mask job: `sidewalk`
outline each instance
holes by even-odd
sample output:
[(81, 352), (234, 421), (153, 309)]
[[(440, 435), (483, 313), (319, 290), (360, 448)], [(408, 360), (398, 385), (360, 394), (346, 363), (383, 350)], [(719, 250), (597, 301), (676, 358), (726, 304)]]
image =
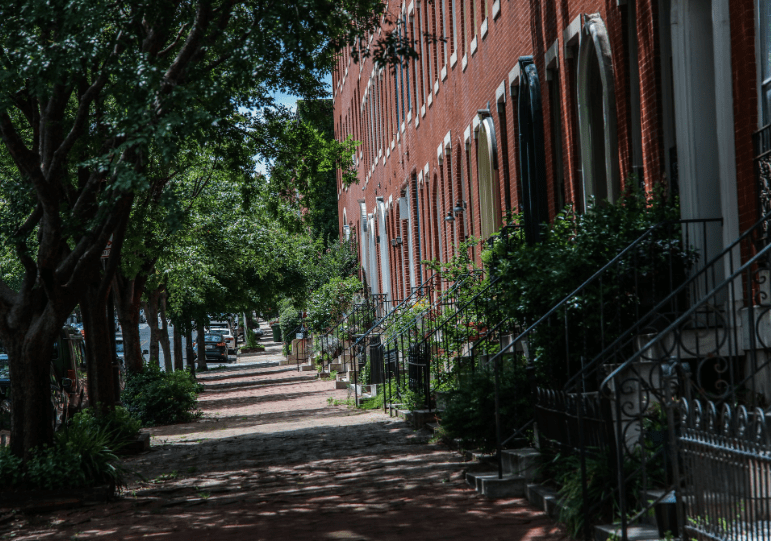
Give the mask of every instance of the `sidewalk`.
[(17, 514), (0, 521), (0, 537), (13, 535), (14, 539), (137, 539), (148, 537), (166, 539), (321, 540), (344, 539), (409, 541), (486, 539), (565, 541), (569, 538), (543, 513), (529, 506), (524, 499), (487, 500), (468, 487), (464, 478), (468, 463), (440, 444), (429, 444), (426, 435), (378, 411), (356, 410), (340, 404), (348, 400), (348, 390), (333, 390), (333, 384), (286, 366), (262, 367), (252, 363), (198, 374), (206, 389), (199, 399), (204, 415), (198, 422), (148, 429), (152, 436), (152, 451), (125, 461), (126, 467), (138, 474), (115, 502), (33, 516)]

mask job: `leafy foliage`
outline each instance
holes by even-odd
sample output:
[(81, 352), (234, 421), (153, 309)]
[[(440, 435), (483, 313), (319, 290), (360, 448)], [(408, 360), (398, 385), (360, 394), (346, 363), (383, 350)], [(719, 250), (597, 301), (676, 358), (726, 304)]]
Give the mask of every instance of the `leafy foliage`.
[[(466, 446), (490, 451), (496, 447), (496, 433), (495, 416), (490, 413), (495, 411), (495, 381), (492, 366), (477, 368), (474, 373), (461, 375), (459, 387), (448, 392), (447, 403), (440, 422), (448, 437), (461, 439)], [(499, 397), (501, 428), (501, 434), (510, 434), (532, 417), (533, 411), (524, 362), (506, 363), (500, 371)]]
[(136, 437), (142, 425), (141, 421), (132, 416), (128, 410), (122, 406), (118, 406), (96, 417), (90, 408), (75, 414), (68, 424), (69, 428), (85, 431), (103, 431), (109, 438), (108, 447), (117, 452), (128, 442)]
[(113, 435), (105, 428), (90, 422), (78, 422), (57, 433), (53, 445), (33, 450), (30, 458), (23, 465), (21, 459), (11, 454), (9, 447), (0, 447), (0, 490), (17, 489), (53, 489), (90, 487), (105, 484), (121, 487), (124, 483), (124, 472), (111, 446)]
[(197, 396), (203, 390), (203, 386), (197, 382), (192, 374), (186, 371), (164, 372), (156, 363), (149, 363), (141, 373), (128, 373), (125, 389), (122, 394), (123, 400), (127, 411), (133, 416), (140, 420), (144, 426), (153, 426), (187, 422), (201, 415), (197, 407)]
[(290, 344), (295, 337), (295, 333), (301, 323), (301, 319), (292, 299), (291, 298), (287, 298), (281, 301), (279, 316), (279, 324), (281, 331), (282, 339), (285, 344)]
[(322, 332), (338, 322), (346, 312), (350, 309), (355, 293), (361, 290), (362, 286), (361, 282), (355, 275), (347, 278), (335, 277), (311, 294), (309, 302), (309, 316), (308, 323), (313, 332)]
[[(499, 304), (506, 315), (525, 326), (532, 324), (653, 225), (679, 218), (678, 208), (658, 193), (647, 194), (631, 189), (615, 204), (593, 204), (583, 215), (567, 210), (559, 214), (537, 244), (497, 242), (491, 249), (483, 253), (483, 260), (488, 262), (495, 256), (494, 272), (500, 279)], [(614, 316), (614, 327), (620, 330), (628, 328), (632, 324), (635, 310), (643, 300), (633, 294), (636, 288), (645, 287), (639, 280), (647, 280), (650, 290), (656, 289), (657, 280), (670, 279), (660, 272), (663, 263), (671, 261), (675, 269), (675, 279), (684, 274), (697, 255), (681, 246), (677, 227), (650, 236), (633, 251), (602, 280), (591, 284), (567, 306), (568, 316), (558, 315), (571, 326), (541, 325), (531, 338), (530, 347), (535, 351), (541, 377), (557, 385), (580, 366), (580, 354), (589, 359), (598, 352), (599, 341), (585, 339), (603, 333), (607, 341), (612, 338), (608, 326), (603, 324), (600, 306), (611, 306)], [(564, 350), (565, 335), (576, 343), (570, 343), (571, 365), (567, 371), (556, 363), (567, 356)]]

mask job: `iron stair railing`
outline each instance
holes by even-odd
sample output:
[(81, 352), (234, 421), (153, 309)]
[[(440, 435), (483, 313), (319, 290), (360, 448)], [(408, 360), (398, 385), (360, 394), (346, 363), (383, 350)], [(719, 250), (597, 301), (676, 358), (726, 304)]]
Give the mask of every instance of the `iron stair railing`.
[[(691, 246), (708, 246), (707, 239), (721, 232), (722, 219), (697, 219), (663, 222), (652, 226), (578, 287), (505, 345), (488, 362), (492, 364), (497, 380), (505, 358), (517, 362), (525, 361), (534, 387), (536, 348), (541, 356), (553, 355), (559, 358), (551, 359), (551, 373), (538, 376), (558, 381), (580, 371), (582, 366), (598, 351), (602, 351), (611, 340), (632, 322), (639, 320), (641, 309), (654, 303), (656, 296), (665, 296), (686, 278), (682, 272), (689, 263), (691, 272), (696, 271), (710, 255), (703, 252), (697, 260)], [(499, 435), (496, 445), (500, 476), (502, 471), (500, 450), (513, 439), (521, 435), (526, 427), (521, 427), (507, 437), (501, 433), (499, 407), (497, 404), (495, 414)], [(597, 336), (587, 323), (592, 317), (601, 330)], [(496, 404), (500, 403), (499, 391), (496, 384)], [(690, 255), (690, 261), (682, 261), (683, 254)], [(527, 425), (532, 425), (532, 420), (528, 420)]]
[[(377, 366), (382, 370), (384, 394), (384, 411), (388, 409), (389, 399), (394, 400), (391, 392), (396, 386), (397, 396), (401, 397), (399, 388), (405, 375), (411, 379), (422, 378), (427, 370), (427, 358), (419, 355), (420, 361), (414, 357), (419, 353), (414, 349), (415, 344), (429, 333), (436, 324), (436, 319), (442, 309), (457, 302), (459, 294), (464, 288), (482, 280), (483, 275), (482, 271), (471, 271), (460, 276), (454, 282), (444, 281), (446, 287), (441, 295), (432, 303), (426, 302), (424, 307), (417, 303), (412, 306), (412, 314), (399, 325), (393, 325), (385, 332), (380, 340), (363, 352), (365, 362)], [(409, 386), (414, 390), (421, 387), (420, 382), (412, 381)]]
[[(673, 491), (677, 508), (679, 531), (689, 536), (704, 536), (701, 526), (706, 522), (720, 523), (725, 531), (705, 537), (711, 539), (751, 538), (736, 535), (745, 525), (747, 514), (734, 510), (745, 502), (768, 507), (771, 502), (771, 485), (754, 482), (749, 488), (746, 479), (732, 479), (735, 488), (712, 497), (725, 500), (721, 506), (707, 505), (694, 486), (694, 472), (681, 471), (685, 455), (694, 457), (693, 440), (683, 435), (689, 425), (682, 425), (682, 419), (694, 424), (688, 406), (703, 403), (725, 408), (748, 407), (758, 417), (771, 400), (768, 378), (771, 362), (767, 353), (771, 347), (771, 298), (769, 262), (771, 245), (763, 241), (771, 214), (767, 214), (655, 307), (631, 329), (608, 346), (587, 368), (587, 372), (569, 382), (574, 387), (584, 384), (580, 380), (602, 377), (599, 390), (612, 400), (619, 502), (621, 538), (627, 540), (629, 524), (646, 513), (660, 498), (646, 505), (631, 506), (626, 500), (627, 485), (645, 472), (652, 459), (645, 450), (649, 445), (644, 427), (656, 403), (666, 419), (668, 448), (661, 445), (655, 452), (666, 452), (671, 469), (666, 493)], [(730, 449), (718, 441), (729, 431), (719, 426), (705, 426), (702, 431), (703, 437), (713, 442), (712, 446), (701, 446), (697, 453), (710, 459), (713, 467), (727, 472), (729, 468), (722, 457), (731, 456)], [(753, 450), (736, 448), (734, 454), (751, 461), (762, 461), (771, 449), (767, 446)], [(690, 295), (689, 304), (678, 311), (677, 305), (684, 292)], [(640, 464), (627, 475), (619, 474), (630, 461)], [(739, 263), (741, 256), (755, 253), (743, 265)]]
[[(460, 294), (449, 297), (432, 312), (432, 324), (422, 338), (418, 337), (416, 342), (407, 347), (412, 349), (414, 362), (407, 361), (407, 374), (412, 373), (412, 386), (421, 388), (424, 400), (423, 407), (432, 410), (433, 380), (437, 388), (442, 384), (445, 378), (465, 368), (468, 363), (464, 363), (465, 351), (474, 336), (480, 336), (488, 326), (495, 325), (501, 327), (498, 323), (502, 318), (499, 308), (495, 302), (497, 275), (493, 274), (488, 280), (488, 284), (469, 298), (462, 298), (463, 287), (453, 288)], [(523, 241), (522, 235), (517, 235), (522, 229), (518, 223), (508, 223), (500, 231), (485, 241), (487, 247), (493, 249), (498, 242), (505, 252), (515, 240)], [(394, 366), (393, 348), (390, 355), (386, 354), (387, 344), (380, 343), (376, 345), (378, 362), (382, 363), (382, 373), (389, 373), (388, 364)], [(494, 251), (494, 256), (489, 266), (494, 270), (498, 257)], [(474, 371), (473, 354), (469, 368)], [(384, 410), (388, 401), (384, 400)], [(461, 279), (466, 279), (466, 275), (462, 275)]]
[(358, 383), (358, 374), (360, 370), (358, 363), (359, 352), (364, 355), (364, 363), (371, 362), (369, 356), (370, 346), (374, 345), (375, 337), (379, 342), (379, 333), (388, 328), (392, 322), (396, 321), (403, 312), (412, 308), (416, 303), (425, 298), (431, 299), (442, 282), (439, 274), (433, 274), (419, 286), (415, 287), (407, 298), (398, 302), (394, 301), (394, 308), (377, 318), (365, 332), (356, 336), (347, 349), (348, 356), (353, 360), (355, 369), (353, 385), (355, 404), (359, 404)]
[(322, 371), (328, 371), (331, 363), (345, 353), (349, 346), (346, 346), (346, 342), (351, 342), (353, 337), (364, 328), (368, 328), (374, 318), (374, 307), (365, 296), (365, 302), (354, 304), (350, 311), (345, 314), (330, 330), (318, 338), (318, 342), (322, 360)]

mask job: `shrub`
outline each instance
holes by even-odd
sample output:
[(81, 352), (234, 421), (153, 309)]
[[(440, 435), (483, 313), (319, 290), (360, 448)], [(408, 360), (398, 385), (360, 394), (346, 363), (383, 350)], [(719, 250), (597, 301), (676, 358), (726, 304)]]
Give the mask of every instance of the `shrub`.
[[(494, 274), (499, 278), (500, 292), (497, 301), (508, 316), (525, 327), (537, 320), (653, 225), (680, 217), (677, 205), (668, 201), (659, 193), (648, 194), (631, 189), (615, 204), (595, 203), (583, 214), (576, 214), (569, 210), (560, 213), (551, 225), (545, 228), (541, 242), (533, 244), (496, 242), (491, 249), (483, 253), (483, 260), (488, 263), (495, 260)], [(592, 283), (564, 308), (569, 313), (567, 318), (562, 311), (554, 317), (564, 318), (568, 325), (541, 325), (530, 338), (530, 347), (535, 353), (540, 377), (546, 378), (554, 385), (558, 385), (580, 368), (582, 360), (593, 358), (602, 346), (601, 340), (586, 340), (603, 333), (606, 344), (616, 337), (609, 332), (619, 332), (631, 326), (638, 311), (644, 312), (654, 300), (641, 298), (633, 293), (670, 290), (660, 281), (683, 279), (696, 257), (696, 253), (680, 244), (680, 227), (669, 229), (664, 228), (651, 235), (599, 281)], [(599, 306), (609, 306), (614, 315), (613, 330), (603, 318)], [(669, 261), (674, 264), (673, 276), (659, 270)], [(570, 354), (568, 366), (554, 362), (566, 358)], [(565, 337), (572, 342), (566, 350)]]
[(296, 329), (300, 326), (301, 320), (298, 316), (298, 311), (295, 307), (292, 299), (285, 299), (281, 302), (279, 320), (279, 324), (281, 329), (282, 339), (285, 344), (290, 344), (294, 338)]
[(190, 372), (185, 371), (163, 372), (157, 364), (146, 364), (143, 372), (129, 374), (122, 397), (126, 408), (130, 414), (140, 420), (144, 426), (152, 426), (187, 422), (201, 415), (197, 407), (197, 397), (203, 388)]
[[(587, 521), (591, 524), (599, 524), (618, 521), (620, 509), (615, 455), (608, 450), (589, 448), (586, 457), (586, 489), (588, 517), (584, 512), (584, 489), (582, 483), (580, 457), (574, 454), (550, 453), (547, 449), (541, 456), (542, 464), (541, 473), (545, 474), (546, 480), (557, 484), (562, 507), (558, 520), (564, 523), (572, 537), (579, 538)], [(644, 474), (640, 466), (642, 451), (638, 448), (632, 456), (624, 455), (623, 472), (625, 479), (625, 498), (630, 510), (638, 507), (646, 502), (640, 498), (646, 498), (644, 487), (664, 487), (665, 474), (662, 457), (645, 450), (647, 463)]]
[(130, 412), (124, 407), (118, 406), (104, 414), (96, 416), (90, 408), (76, 414), (73, 417), (69, 422), (68, 426), (75, 429), (94, 430), (104, 430), (109, 438), (108, 446), (114, 451), (118, 451), (129, 441), (136, 437), (142, 425), (140, 420), (132, 416)]
[(118, 458), (110, 447), (112, 436), (104, 427), (97, 427), (93, 422), (80, 422), (69, 426), (56, 434), (53, 445), (33, 450), (31, 457), (25, 464), (18, 458), (11, 454), (9, 447), (0, 447), (0, 490), (27, 489), (44, 489), (53, 490), (65, 488), (78, 488), (96, 486), (106, 484), (117, 486), (124, 486), (124, 471), (120, 465)]
[(308, 322), (310, 329), (316, 332), (323, 332), (330, 327), (336, 324), (351, 307), (355, 293), (363, 288), (360, 280), (354, 276), (346, 278), (334, 277), (311, 294), (309, 305), (309, 315)]
[[(460, 438), (466, 447), (477, 447), (488, 452), (496, 447), (495, 402), (495, 391), (494, 374), (491, 367), (479, 368), (472, 374), (460, 377), (460, 387), (448, 392), (447, 405), (441, 417), (441, 424), (449, 438)], [(533, 414), (528, 383), (524, 364), (519, 362), (513, 364), (507, 361), (500, 373), (499, 397), (501, 429), (501, 434), (504, 439), (530, 419)]]
[(245, 346), (248, 348), (256, 348), (259, 344), (258, 340), (253, 330), (250, 329), (246, 331), (245, 342)]

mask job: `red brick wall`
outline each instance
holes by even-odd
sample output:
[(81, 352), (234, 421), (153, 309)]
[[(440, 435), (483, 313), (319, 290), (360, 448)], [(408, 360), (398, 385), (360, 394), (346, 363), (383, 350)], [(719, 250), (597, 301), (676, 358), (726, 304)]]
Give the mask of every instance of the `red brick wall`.
[[(580, 209), (583, 196), (576, 102), (576, 59), (565, 59), (564, 29), (580, 14), (600, 13), (608, 31), (612, 50), (618, 131), (618, 160), (622, 183), (632, 167), (632, 105), (630, 101), (629, 43), (636, 37), (638, 52), (642, 162), (647, 187), (662, 179), (665, 163), (663, 150), (658, 0), (635, 0), (637, 23), (630, 29), (629, 6), (618, 7), (616, 0), (532, 0), (528, 2), (501, 0), (500, 15), (493, 20), (493, 1), (489, 0), (488, 34), (483, 40), (479, 27), (483, 19), (484, 2), (464, 0), (464, 7), (476, 9), (478, 51), (471, 55), (467, 28), (474, 18), (457, 10), (458, 58), (454, 67), (448, 60), (446, 81), (440, 75), (444, 62), (442, 43), (429, 46), (434, 80), (425, 82), (432, 94), (435, 80), (440, 88), (429, 106), (414, 88), (421, 75), (422, 62), (410, 66), (412, 116), (397, 141), (395, 75), (386, 71), (377, 82), (381, 98), (379, 109), (385, 120), (379, 145), (383, 153), (371, 175), (372, 156), (377, 157), (378, 145), (368, 130), (373, 115), (369, 100), (361, 117), (360, 109), (373, 68), (368, 60), (359, 76), (359, 65), (349, 62), (345, 53), (334, 73), (336, 126), (341, 140), (353, 129), (353, 137), (363, 143), (359, 150), (365, 155), (359, 167), (359, 184), (340, 192), (339, 203), (360, 236), (358, 199), (365, 199), (368, 213), (375, 210), (375, 197), (393, 198), (387, 217), (389, 241), (401, 232), (402, 246), (388, 249), (393, 290), (400, 298), (409, 293), (408, 235), (412, 236), (416, 267), (421, 259), (437, 256), (441, 247), (441, 258), (447, 260), (461, 235), (479, 235), (481, 224), (477, 177), (478, 147), (473, 131), (467, 152), (463, 135), (479, 109), (490, 107), (498, 146), (498, 179), (502, 213), (507, 210), (507, 197), (512, 210), (519, 210), (521, 195), (516, 97), (510, 96), (508, 75), (520, 56), (533, 55), (541, 82), (547, 187), (550, 215), (557, 212), (554, 181), (554, 151), (550, 129), (550, 109), (544, 55), (556, 39), (559, 43), (557, 81), (560, 97), (562, 163), (565, 180), (565, 200)], [(757, 125), (754, 0), (731, 1), (734, 104), (740, 225), (743, 230), (756, 219), (756, 200), (750, 138)], [(441, 34), (441, 0), (432, 3), (422, 2), (424, 27)], [(411, 199), (413, 216), (411, 232), (398, 214), (398, 199), (404, 189)], [(460, 182), (464, 182), (468, 207), (452, 226), (443, 219), (463, 193)], [(421, 245), (412, 185), (428, 163), (428, 172), (419, 187)], [(437, 149), (450, 131), (453, 153), (440, 164), (437, 159)], [(502, 116), (496, 106), (496, 90), (503, 81), (507, 95)], [(401, 113), (403, 91), (398, 92), (399, 123), (404, 122)], [(436, 197), (441, 198), (444, 216), (437, 216)], [(461, 59), (468, 53), (468, 66), (464, 72)], [(348, 68), (344, 86), (336, 86)], [(416, 286), (421, 277), (416, 268)], [(393, 139), (394, 149), (386, 155)], [(419, 113), (425, 103), (425, 117)], [(447, 43), (448, 57), (453, 44)]]

